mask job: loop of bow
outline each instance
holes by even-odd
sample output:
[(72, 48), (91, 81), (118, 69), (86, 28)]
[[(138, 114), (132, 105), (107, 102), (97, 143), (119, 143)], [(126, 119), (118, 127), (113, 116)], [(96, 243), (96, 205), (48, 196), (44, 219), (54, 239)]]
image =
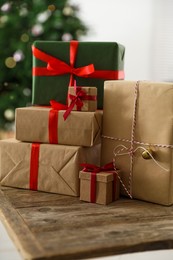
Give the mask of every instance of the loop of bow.
[(87, 77), (87, 75), (92, 74), (94, 71), (94, 65), (92, 64), (87, 65), (79, 68), (75, 68), (60, 60), (56, 58), (51, 58), (48, 63), (47, 65), (47, 69), (50, 71), (55, 75), (71, 74), (73, 74), (80, 77)]
[(91, 164), (83, 163), (79, 165), (82, 167), (83, 167), (83, 171), (85, 172), (98, 173), (104, 171), (105, 173), (105, 171), (109, 172), (110, 171), (114, 171), (114, 166), (113, 162), (111, 162), (101, 167)]
[(65, 105), (54, 100), (50, 100), (50, 104), (52, 109), (60, 111), (58, 110), (66, 110), (67, 109), (67, 105)]
[(94, 64), (90, 64), (82, 67), (76, 68), (74, 66), (76, 59), (78, 48), (78, 41), (71, 41), (70, 44), (70, 65), (65, 62), (48, 54), (45, 53), (34, 46), (32, 46), (32, 50), (35, 57), (47, 63), (47, 67), (37, 67), (33, 68), (33, 75), (41, 76), (42, 75), (48, 76), (48, 75), (52, 76), (59, 75), (70, 74), (70, 79), (69, 86), (73, 86), (74, 84), (74, 75), (81, 77), (87, 77), (91, 74), (95, 72)]

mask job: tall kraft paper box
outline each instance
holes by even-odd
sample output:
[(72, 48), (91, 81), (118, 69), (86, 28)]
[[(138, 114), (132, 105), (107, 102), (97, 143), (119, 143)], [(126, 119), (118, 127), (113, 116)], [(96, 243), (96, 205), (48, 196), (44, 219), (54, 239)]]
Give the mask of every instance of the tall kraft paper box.
[[(122, 171), (122, 180), (126, 188), (132, 196), (134, 198), (165, 205), (169, 205), (173, 204), (173, 115), (173, 83), (154, 82), (140, 81), (142, 82), (128, 81), (106, 81), (104, 92), (103, 130), (102, 147), (101, 164), (103, 165), (114, 159), (116, 167)], [(149, 150), (151, 151), (148, 157), (153, 157), (147, 160), (143, 158), (143, 154)], [(121, 193), (128, 196), (124, 188), (122, 186)], [(132, 153), (129, 152), (132, 147)], [(136, 99), (136, 107), (135, 104), (135, 97)]]

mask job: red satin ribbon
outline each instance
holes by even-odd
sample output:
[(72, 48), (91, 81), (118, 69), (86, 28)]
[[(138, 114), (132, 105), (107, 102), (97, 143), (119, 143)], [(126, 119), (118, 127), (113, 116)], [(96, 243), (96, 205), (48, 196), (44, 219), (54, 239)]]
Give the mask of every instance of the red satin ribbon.
[(59, 110), (66, 110), (67, 108), (67, 106), (53, 100), (51, 100), (50, 103), (52, 108), (49, 112), (49, 143), (52, 144), (58, 144), (58, 114)]
[(87, 95), (86, 91), (82, 90), (82, 88), (80, 87), (76, 87), (76, 96), (74, 95), (69, 94), (68, 97), (70, 100), (71, 98), (71, 102), (68, 108), (64, 114), (63, 116), (65, 121), (73, 109), (76, 104), (77, 108), (77, 111), (81, 111), (82, 106), (84, 105), (83, 102), (84, 101), (86, 100), (91, 101), (89, 100), (96, 101), (97, 99), (98, 98), (94, 95)]
[(75, 75), (79, 77), (86, 77), (94, 72), (94, 65), (92, 64), (78, 68), (74, 68), (74, 65), (76, 58), (78, 46), (78, 41), (71, 41), (70, 44), (70, 65), (57, 58), (54, 57), (43, 52), (37, 48), (33, 46), (32, 47), (33, 54), (36, 58), (41, 60), (47, 63), (47, 67), (37, 67), (33, 68), (33, 75), (36, 76), (52, 76), (57, 75), (70, 74), (70, 79), (69, 86), (73, 86), (74, 84), (74, 78), (73, 76)]
[(74, 75), (75, 75), (79, 77), (92, 78), (107, 79), (111, 80), (116, 79), (124, 79), (124, 71), (106, 70), (95, 70), (94, 68), (94, 64), (90, 64), (82, 67), (76, 68), (74, 66), (76, 58), (78, 47), (78, 41), (71, 41), (70, 44), (70, 65), (61, 60), (50, 55), (45, 53), (34, 46), (32, 46), (32, 50), (33, 54), (36, 58), (41, 60), (47, 63), (47, 67), (34, 67), (33, 70), (33, 75), (36, 76), (52, 76), (59, 75), (70, 74), (70, 77), (69, 86), (73, 86), (74, 84)]
[(38, 143), (33, 143), (31, 148), (30, 161), (30, 189), (33, 190), (37, 190), (38, 188), (38, 178), (39, 162), (39, 158), (40, 144)]
[[(93, 203), (97, 202), (96, 201), (96, 177), (97, 173), (102, 172), (109, 172), (113, 173), (114, 177), (114, 185), (113, 194), (115, 194), (115, 190), (116, 186), (115, 187), (116, 181), (116, 177), (115, 175), (113, 162), (107, 164), (102, 167), (99, 167), (95, 165), (91, 164), (81, 164), (82, 167), (84, 167), (82, 171), (91, 173), (90, 188), (91, 186), (90, 193), (90, 201)], [(113, 197), (114, 199), (114, 196)]]

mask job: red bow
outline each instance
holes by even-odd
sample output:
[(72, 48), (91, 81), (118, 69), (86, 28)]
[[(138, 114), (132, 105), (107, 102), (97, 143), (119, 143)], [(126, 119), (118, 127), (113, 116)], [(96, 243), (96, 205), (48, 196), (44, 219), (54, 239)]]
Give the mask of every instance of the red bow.
[(114, 167), (113, 162), (111, 162), (101, 167), (91, 164), (86, 164), (88, 163), (79, 164), (83, 167), (84, 167), (83, 171), (86, 172), (98, 173), (104, 171), (104, 172), (107, 171), (107, 172), (110, 171), (114, 171)]
[(84, 100), (91, 100), (95, 101), (96, 100), (96, 96), (88, 95), (87, 95), (86, 91), (83, 90), (79, 88), (76, 88), (76, 90), (80, 89), (81, 90), (77, 91), (76, 96), (74, 95), (69, 94), (68, 97), (68, 98), (72, 100), (71, 101), (70, 105), (66, 111), (63, 116), (65, 121), (73, 109), (76, 104), (77, 108), (77, 109), (79, 112), (84, 104), (83, 103)]
[(52, 109), (60, 111), (58, 110), (66, 110), (67, 109), (67, 105), (65, 105), (54, 100), (50, 100), (50, 104)]
[(109, 163), (101, 167), (95, 166), (97, 165), (82, 163), (84, 164), (80, 164), (80, 165), (85, 168), (81, 171), (88, 172), (92, 173), (91, 174), (91, 178), (90, 183), (91, 186), (90, 191), (90, 201), (93, 203), (97, 202), (96, 201), (96, 177), (97, 173), (104, 171), (108, 172), (112, 172), (114, 174), (114, 187), (115, 185), (116, 180), (115, 178), (116, 174), (115, 176), (114, 172), (115, 174), (113, 162), (112, 162), (110, 163)]
[(35, 57), (47, 63), (47, 67), (37, 67), (33, 68), (33, 75), (38, 76), (49, 76), (47, 75), (53, 76), (57, 75), (70, 74), (70, 79), (69, 86), (73, 86), (74, 84), (74, 79), (73, 75), (75, 75), (81, 77), (87, 77), (95, 71), (93, 63), (82, 67), (76, 68), (74, 68), (74, 65), (76, 58), (78, 47), (78, 41), (71, 41), (70, 44), (70, 65), (59, 59), (45, 53), (34, 46), (32, 46), (32, 50)]
[(78, 47), (78, 41), (71, 41), (70, 44), (70, 65), (61, 60), (50, 55), (45, 53), (34, 46), (32, 46), (32, 51), (34, 56), (38, 59), (42, 61), (47, 63), (47, 67), (34, 67), (33, 70), (33, 75), (36, 76), (50, 76), (61, 75), (69, 73), (70, 77), (69, 86), (73, 86), (74, 84), (74, 75), (76, 75), (80, 77), (91, 78), (107, 79), (111, 80), (118, 79), (124, 79), (124, 71), (118, 70), (95, 70), (94, 65), (95, 64), (91, 64), (78, 68), (74, 68), (74, 66), (76, 59)]

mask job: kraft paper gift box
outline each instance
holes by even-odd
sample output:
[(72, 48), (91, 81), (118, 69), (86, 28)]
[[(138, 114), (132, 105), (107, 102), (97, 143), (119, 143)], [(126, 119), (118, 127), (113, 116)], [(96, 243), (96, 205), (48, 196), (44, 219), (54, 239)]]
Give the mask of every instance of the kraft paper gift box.
[(119, 179), (118, 178), (116, 174), (105, 172), (100, 172), (96, 174), (96, 181), (94, 185), (95, 186), (94, 195), (95, 199), (92, 199), (91, 190), (92, 183), (91, 182), (91, 172), (80, 171), (79, 177), (80, 179), (80, 200), (88, 202), (94, 202), (94, 203), (106, 205), (114, 201), (119, 199), (120, 187)]
[(64, 122), (63, 116), (65, 111), (63, 110), (57, 111), (50, 108), (36, 107), (28, 107), (24, 108), (20, 108), (16, 109), (16, 139), (22, 141), (34, 142), (51, 143), (55, 143), (67, 145), (92, 146), (101, 142), (102, 115), (102, 111), (90, 112), (84, 112), (72, 111), (68, 117)]
[(100, 145), (90, 148), (84, 148), (77, 146), (70, 146), (30, 143), (20, 142), (14, 139), (0, 140), (0, 181), (1, 185), (19, 188), (35, 190), (74, 196), (79, 196), (79, 179), (80, 163), (84, 161), (92, 163), (99, 163)]
[(101, 164), (104, 164), (113, 159), (116, 166), (122, 171), (122, 180), (125, 187), (121, 189), (122, 194), (135, 198), (164, 205), (169, 205), (173, 204), (173, 83), (151, 82), (143, 81), (139, 82), (131, 81), (107, 81), (105, 84), (104, 104), (103, 133)]
[(55, 41), (36, 41), (33, 45), (33, 78), (32, 103), (38, 105), (49, 105), (49, 101), (53, 99), (61, 103), (66, 104), (67, 98), (68, 86), (74, 86), (73, 78), (77, 81), (77, 85), (82, 86), (96, 86), (98, 90), (98, 108), (102, 110), (103, 104), (103, 91), (104, 81), (110, 79), (124, 79), (124, 56), (125, 50), (124, 46), (115, 42), (81, 42), (73, 41), (69, 42)]
[(68, 106), (72, 108), (71, 110), (76, 111), (87, 111), (93, 112), (97, 110), (97, 88), (95, 87), (79, 87), (73, 88), (75, 87), (69, 87), (68, 94)]

